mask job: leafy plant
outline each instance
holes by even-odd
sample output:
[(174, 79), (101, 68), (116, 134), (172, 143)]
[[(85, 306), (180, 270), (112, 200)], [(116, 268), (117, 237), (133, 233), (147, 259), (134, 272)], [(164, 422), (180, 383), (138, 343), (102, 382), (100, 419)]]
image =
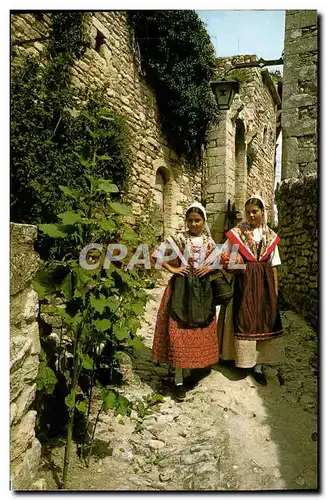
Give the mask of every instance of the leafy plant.
[(171, 145), (178, 154), (185, 154), (194, 165), (199, 165), (201, 146), (205, 140), (206, 134), (209, 128), (216, 120), (216, 109), (209, 84), (214, 74), (215, 62), (214, 50), (204, 25), (196, 13), (189, 10), (162, 11), (154, 10), (128, 11), (128, 18), (141, 54), (142, 67), (145, 77), (155, 91), (163, 129)]
[[(99, 146), (107, 131), (102, 125), (112, 115), (104, 107), (95, 119), (89, 115), (84, 115), (90, 123), (88, 129), (93, 147), (89, 149), (89, 157), (77, 154), (88, 188), (84, 192), (64, 186), (59, 187), (66, 197), (73, 200), (72, 209), (58, 214), (56, 223), (39, 225), (40, 230), (50, 238), (65, 242), (66, 253), (58, 260), (54, 259), (45, 263), (33, 282), (40, 299), (47, 303), (47, 314), (57, 315), (62, 319), (65, 329), (66, 349), (70, 351), (69, 362), (57, 367), (65, 377), (68, 391), (65, 400), (69, 415), (63, 473), (63, 487), (66, 488), (75, 411), (89, 416), (92, 393), (95, 381), (94, 373), (96, 365), (101, 364), (101, 355), (104, 346), (108, 346), (111, 353), (109, 363), (113, 366), (119, 364), (119, 350), (129, 345), (136, 349), (140, 343), (135, 335), (140, 324), (139, 317), (143, 312), (146, 296), (143, 285), (136, 270), (126, 271), (121, 264), (104, 266), (106, 245), (112, 241), (136, 247), (139, 242), (139, 235), (127, 226), (126, 217), (131, 215), (129, 206), (111, 199), (112, 195), (118, 192), (118, 187), (106, 179), (94, 177), (98, 161), (103, 160), (99, 153)], [(117, 413), (125, 414), (127, 410), (126, 400), (118, 394), (114, 398), (112, 389), (107, 380), (102, 398), (102, 408), (114, 407)], [(98, 253), (86, 254), (86, 264), (95, 263), (94, 268), (88, 269), (81, 267), (80, 260), (81, 253), (89, 243), (97, 243), (103, 246)], [(92, 374), (85, 392), (79, 382), (81, 376), (86, 372)], [(59, 300), (64, 306), (54, 305)]]
[(138, 415), (138, 419), (133, 433), (139, 433), (142, 429), (142, 422), (145, 417), (152, 414), (160, 409), (160, 404), (164, 402), (164, 397), (160, 394), (154, 393), (147, 396), (143, 396), (143, 400), (138, 402), (134, 403), (134, 408)]

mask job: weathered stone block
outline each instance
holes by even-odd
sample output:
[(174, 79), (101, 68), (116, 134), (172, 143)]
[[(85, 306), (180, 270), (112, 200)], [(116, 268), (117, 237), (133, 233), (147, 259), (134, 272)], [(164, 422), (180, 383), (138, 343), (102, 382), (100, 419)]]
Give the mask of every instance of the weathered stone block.
[(28, 386), (27, 384), (15, 402), (17, 406), (16, 407), (15, 417), (13, 423), (16, 424), (18, 423), (31, 407), (34, 401), (36, 392), (36, 383), (32, 384), (34, 385)]
[(36, 272), (39, 266), (39, 258), (34, 249), (34, 243), (37, 237), (37, 227), (25, 224), (11, 224), (10, 259), (11, 266), (10, 271), (10, 291), (11, 295), (14, 295), (25, 288), (27, 284), (32, 278)]
[[(41, 444), (35, 437), (26, 452), (23, 459), (20, 464), (12, 468), (11, 475), (11, 488), (14, 490), (18, 490), (31, 489), (31, 484), (32, 485), (37, 473), (40, 461), (41, 455)], [(32, 489), (40, 489), (34, 487)]]
[(32, 442), (35, 436), (35, 432), (34, 429), (35, 425), (36, 411), (32, 410), (26, 414), (18, 425), (13, 427), (11, 433), (11, 462), (12, 462), (21, 456)]
[(10, 400), (13, 401), (15, 400), (24, 388), (35, 381), (38, 373), (39, 363), (39, 359), (37, 355), (30, 355), (25, 361), (20, 368), (12, 372), (10, 380)]
[(299, 54), (314, 51), (318, 50), (317, 49), (317, 36), (314, 35), (310, 36), (303, 37), (294, 41), (291, 41), (287, 44), (285, 52), (285, 57), (289, 56), (293, 54)]
[(310, 162), (315, 162), (317, 157), (317, 153), (316, 148), (307, 148), (303, 149), (298, 149), (297, 156), (297, 157), (299, 163), (305, 162), (309, 163)]
[(21, 324), (25, 324), (35, 320), (38, 314), (38, 297), (35, 291), (30, 288), (26, 288), (26, 289), (17, 294), (12, 298), (10, 306), (10, 315), (11, 325), (20, 326)]
[(11, 341), (10, 348), (11, 350), (10, 355), (11, 359), (10, 366), (10, 370), (12, 371), (17, 369), (31, 352), (33, 343), (33, 339), (24, 335), (16, 335)]
[(313, 26), (317, 26), (317, 10), (303, 10), (292, 11), (286, 11), (286, 16), (285, 21), (286, 31), (304, 27)]

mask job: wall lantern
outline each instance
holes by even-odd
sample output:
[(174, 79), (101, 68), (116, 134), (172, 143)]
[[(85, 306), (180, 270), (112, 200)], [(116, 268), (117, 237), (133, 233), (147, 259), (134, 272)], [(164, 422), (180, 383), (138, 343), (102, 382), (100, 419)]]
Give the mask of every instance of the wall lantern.
[(221, 110), (228, 110), (232, 104), (235, 93), (239, 93), (239, 82), (235, 80), (223, 80), (217, 81), (210, 81), (211, 88), (215, 96), (218, 107)]

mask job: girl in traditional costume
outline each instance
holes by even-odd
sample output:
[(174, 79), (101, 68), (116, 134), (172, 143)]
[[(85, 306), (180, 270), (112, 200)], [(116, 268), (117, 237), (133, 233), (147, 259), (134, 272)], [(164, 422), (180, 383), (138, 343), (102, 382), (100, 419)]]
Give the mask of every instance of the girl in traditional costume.
[(157, 264), (162, 259), (164, 254), (166, 260), (161, 265), (173, 274), (164, 292), (158, 312), (153, 342), (152, 359), (169, 365), (175, 368), (174, 389), (176, 399), (180, 401), (184, 399), (185, 395), (186, 378), (190, 378), (190, 369), (208, 367), (217, 362), (219, 357), (215, 308), (212, 303), (211, 296), (209, 275), (212, 271), (211, 265), (215, 247), (215, 243), (211, 237), (205, 209), (198, 201), (188, 207), (186, 214), (186, 226), (185, 230), (167, 239), (165, 245), (174, 250), (174, 255), (168, 260), (169, 251), (158, 249), (152, 254)]
[[(282, 385), (284, 381), (279, 364), (283, 360), (282, 333), (282, 326), (277, 304), (278, 287), (277, 266), (281, 264), (278, 250), (279, 236), (267, 226), (267, 215), (263, 199), (257, 195), (246, 200), (244, 218), (238, 225), (226, 233), (227, 239), (221, 250), (221, 261), (226, 271), (234, 274), (234, 290), (233, 299), (226, 307), (222, 307), (219, 317), (219, 334), (221, 349), (221, 358), (225, 360), (235, 360), (235, 367), (246, 368), (253, 368), (253, 376), (258, 383), (266, 385), (267, 381), (262, 369), (263, 364), (278, 365), (277, 377)], [(236, 250), (236, 267), (232, 265), (232, 253)]]

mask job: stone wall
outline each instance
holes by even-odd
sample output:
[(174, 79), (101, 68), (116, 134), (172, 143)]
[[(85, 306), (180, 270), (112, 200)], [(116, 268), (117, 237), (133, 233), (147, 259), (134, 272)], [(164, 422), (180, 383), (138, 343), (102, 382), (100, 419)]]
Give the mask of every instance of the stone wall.
[(206, 157), (208, 186), (206, 196), (208, 216), (213, 228), (213, 233), (217, 241), (223, 240), (226, 227), (226, 213), (228, 200), (235, 204), (236, 211), (243, 210), (245, 200), (255, 193), (260, 194), (266, 202), (268, 214), (272, 213), (274, 194), (274, 169), (276, 134), (276, 113), (280, 100), (275, 86), (267, 70), (262, 70), (258, 68), (232, 69), (235, 64), (256, 61), (257, 57), (253, 54), (228, 58), (218, 58), (216, 79), (235, 79), (239, 81), (239, 92), (235, 97), (230, 109), (226, 111), (220, 111), (218, 126), (209, 134)]
[(282, 153), (283, 157), (282, 166), (282, 179), (300, 176), (317, 171), (317, 82), (318, 40), (317, 11), (313, 10), (286, 10), (285, 26), (284, 59), (282, 119), (283, 139)]
[(279, 215), (279, 224), (278, 231), (281, 241), (279, 247), (282, 264), (279, 269), (280, 294), (284, 303), (316, 327), (318, 323), (318, 222), (317, 214), (318, 190), (317, 174), (309, 174), (297, 179), (290, 178), (282, 181), (276, 193)]
[[(156, 176), (158, 169), (164, 182), (163, 197), (165, 232), (168, 233), (182, 226), (185, 207), (195, 199), (201, 200), (201, 172), (197, 175), (189, 174), (185, 160), (178, 158), (173, 150), (169, 147), (160, 127), (159, 116), (154, 92), (146, 83), (143, 77), (138, 52), (134, 46), (128, 26), (125, 12), (96, 12), (89, 15), (88, 28), (91, 38), (90, 46), (80, 60), (76, 61), (72, 71), (72, 84), (77, 87), (93, 89), (105, 88), (108, 105), (125, 119), (131, 141), (132, 165), (132, 177), (126, 198), (132, 202), (134, 214), (140, 213), (144, 205), (144, 200), (151, 194), (155, 195)], [(12, 15), (12, 39), (20, 44), (22, 40), (39, 38), (50, 35), (51, 17), (46, 15), (39, 19), (33, 14)], [(28, 53), (44, 58), (45, 42), (34, 41), (30, 44), (14, 46), (20, 55)], [(101, 43), (97, 43), (100, 37)]]
[(11, 224), (11, 247), (10, 251), (11, 269), (10, 297), (11, 301), (10, 308), (10, 408), (11, 438), (11, 488), (17, 490), (28, 489), (32, 482), (39, 465), (41, 450), (41, 445), (35, 437), (35, 424), (36, 412), (32, 409), (36, 391), (36, 381), (39, 365), (39, 355), (40, 349), (39, 330), (37, 321), (38, 309), (38, 298), (36, 292), (32, 289), (31, 281), (38, 268), (39, 260), (34, 248), (34, 242), (37, 236), (37, 227), (21, 224)]
[(277, 199), (281, 257), (283, 262), (280, 271), (280, 290), (285, 305), (302, 314), (312, 325), (317, 326), (318, 304), (318, 219), (317, 152), (317, 60), (318, 54), (317, 11), (309, 10), (286, 10), (285, 29), (282, 116), (283, 141), (282, 154), (282, 182), (277, 191)]

